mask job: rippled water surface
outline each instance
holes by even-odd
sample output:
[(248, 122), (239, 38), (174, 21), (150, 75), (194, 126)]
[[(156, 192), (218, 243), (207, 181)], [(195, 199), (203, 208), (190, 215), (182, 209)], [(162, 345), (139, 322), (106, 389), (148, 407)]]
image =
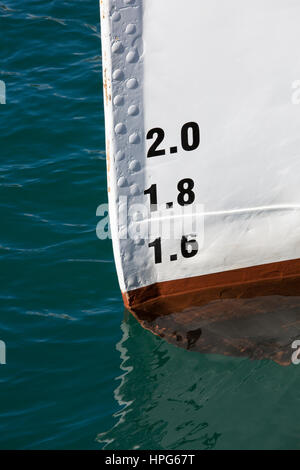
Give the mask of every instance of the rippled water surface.
[(188, 352), (170, 345), (141, 328), (133, 318), (125, 315), (117, 281), (110, 242), (96, 240), (97, 206), (106, 201), (105, 146), (102, 88), (99, 8), (97, 0), (4, 0), (0, 5), (1, 44), (0, 53), (0, 79), (6, 82), (8, 104), (0, 106), (0, 196), (1, 226), (0, 243), (1, 273), (0, 296), (1, 300), (0, 337), (7, 344), (7, 365), (0, 365), (0, 448), (27, 449), (95, 448), (122, 449), (142, 448), (155, 449), (299, 448), (300, 366), (283, 367), (268, 361), (254, 361)]

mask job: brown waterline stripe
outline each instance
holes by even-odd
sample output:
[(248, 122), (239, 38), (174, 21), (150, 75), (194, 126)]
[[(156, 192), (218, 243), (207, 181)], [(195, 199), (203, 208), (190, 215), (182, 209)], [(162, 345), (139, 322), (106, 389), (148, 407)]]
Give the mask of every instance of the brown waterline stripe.
[[(152, 320), (158, 316), (167, 315), (176, 311), (181, 311), (185, 308), (195, 305), (199, 306), (214, 300), (225, 298), (252, 298), (257, 296), (276, 295), (292, 296), (300, 294), (300, 259), (283, 261), (200, 276), (158, 283), (123, 293), (124, 305), (141, 319)], [(156, 304), (159, 309), (159, 313), (155, 308)]]

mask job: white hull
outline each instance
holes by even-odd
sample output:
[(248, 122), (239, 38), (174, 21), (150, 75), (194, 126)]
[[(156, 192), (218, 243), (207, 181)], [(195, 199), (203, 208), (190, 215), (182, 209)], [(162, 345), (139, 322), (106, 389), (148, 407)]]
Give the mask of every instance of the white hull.
[[(101, 0), (101, 13), (107, 147), (110, 216), (115, 257), (121, 290), (125, 293), (162, 283), (300, 259), (300, 115), (299, 94), (300, 66), (298, 47), (300, 40), (300, 6), (298, 0), (227, 0), (188, 0), (184, 3), (179, 0)], [(181, 195), (186, 203), (184, 211), (192, 210), (194, 215), (185, 214), (185, 220), (196, 222), (196, 229), (181, 227), (176, 237), (162, 237), (153, 221), (161, 219), (161, 231), (173, 219), (178, 228), (183, 224)], [(137, 204), (150, 208), (150, 194), (153, 203), (157, 198), (158, 209), (142, 215), (141, 221), (130, 208)], [(131, 235), (149, 226), (149, 218), (153, 224), (146, 240), (133, 240)], [(187, 236), (187, 246), (182, 245), (182, 236)], [(192, 248), (188, 243), (191, 238), (197, 242)], [(149, 247), (159, 237), (161, 241)], [(195, 256), (188, 255), (195, 248)]]

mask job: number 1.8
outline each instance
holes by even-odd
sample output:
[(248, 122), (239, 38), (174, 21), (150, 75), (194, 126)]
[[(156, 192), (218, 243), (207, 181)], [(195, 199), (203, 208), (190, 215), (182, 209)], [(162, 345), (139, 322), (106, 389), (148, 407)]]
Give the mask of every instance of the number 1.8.
[[(177, 188), (179, 192), (177, 199), (177, 201), (180, 206), (184, 206), (193, 204), (195, 200), (195, 194), (193, 190), (195, 185), (194, 180), (187, 178), (182, 180), (177, 184)], [(150, 202), (151, 212), (155, 212), (158, 208), (157, 185), (153, 184), (151, 187), (144, 191), (144, 194), (150, 196)]]

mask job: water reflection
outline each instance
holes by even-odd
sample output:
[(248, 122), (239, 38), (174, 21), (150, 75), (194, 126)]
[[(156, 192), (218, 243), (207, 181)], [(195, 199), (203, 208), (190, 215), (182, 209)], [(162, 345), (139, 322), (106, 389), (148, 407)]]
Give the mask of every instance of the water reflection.
[(134, 318), (126, 313), (121, 326), (123, 337), (116, 347), (120, 353), (121, 365), (121, 375), (117, 378), (118, 384), (113, 395), (121, 409), (114, 415), (116, 423), (109, 431), (99, 433), (97, 440), (106, 449), (231, 449), (262, 449), (299, 448), (299, 426), (293, 412), (300, 404), (298, 389), (300, 385), (299, 369), (295, 366), (282, 367), (273, 362), (264, 360), (254, 361), (243, 358), (236, 358), (193, 352), (178, 348), (144, 330)]

